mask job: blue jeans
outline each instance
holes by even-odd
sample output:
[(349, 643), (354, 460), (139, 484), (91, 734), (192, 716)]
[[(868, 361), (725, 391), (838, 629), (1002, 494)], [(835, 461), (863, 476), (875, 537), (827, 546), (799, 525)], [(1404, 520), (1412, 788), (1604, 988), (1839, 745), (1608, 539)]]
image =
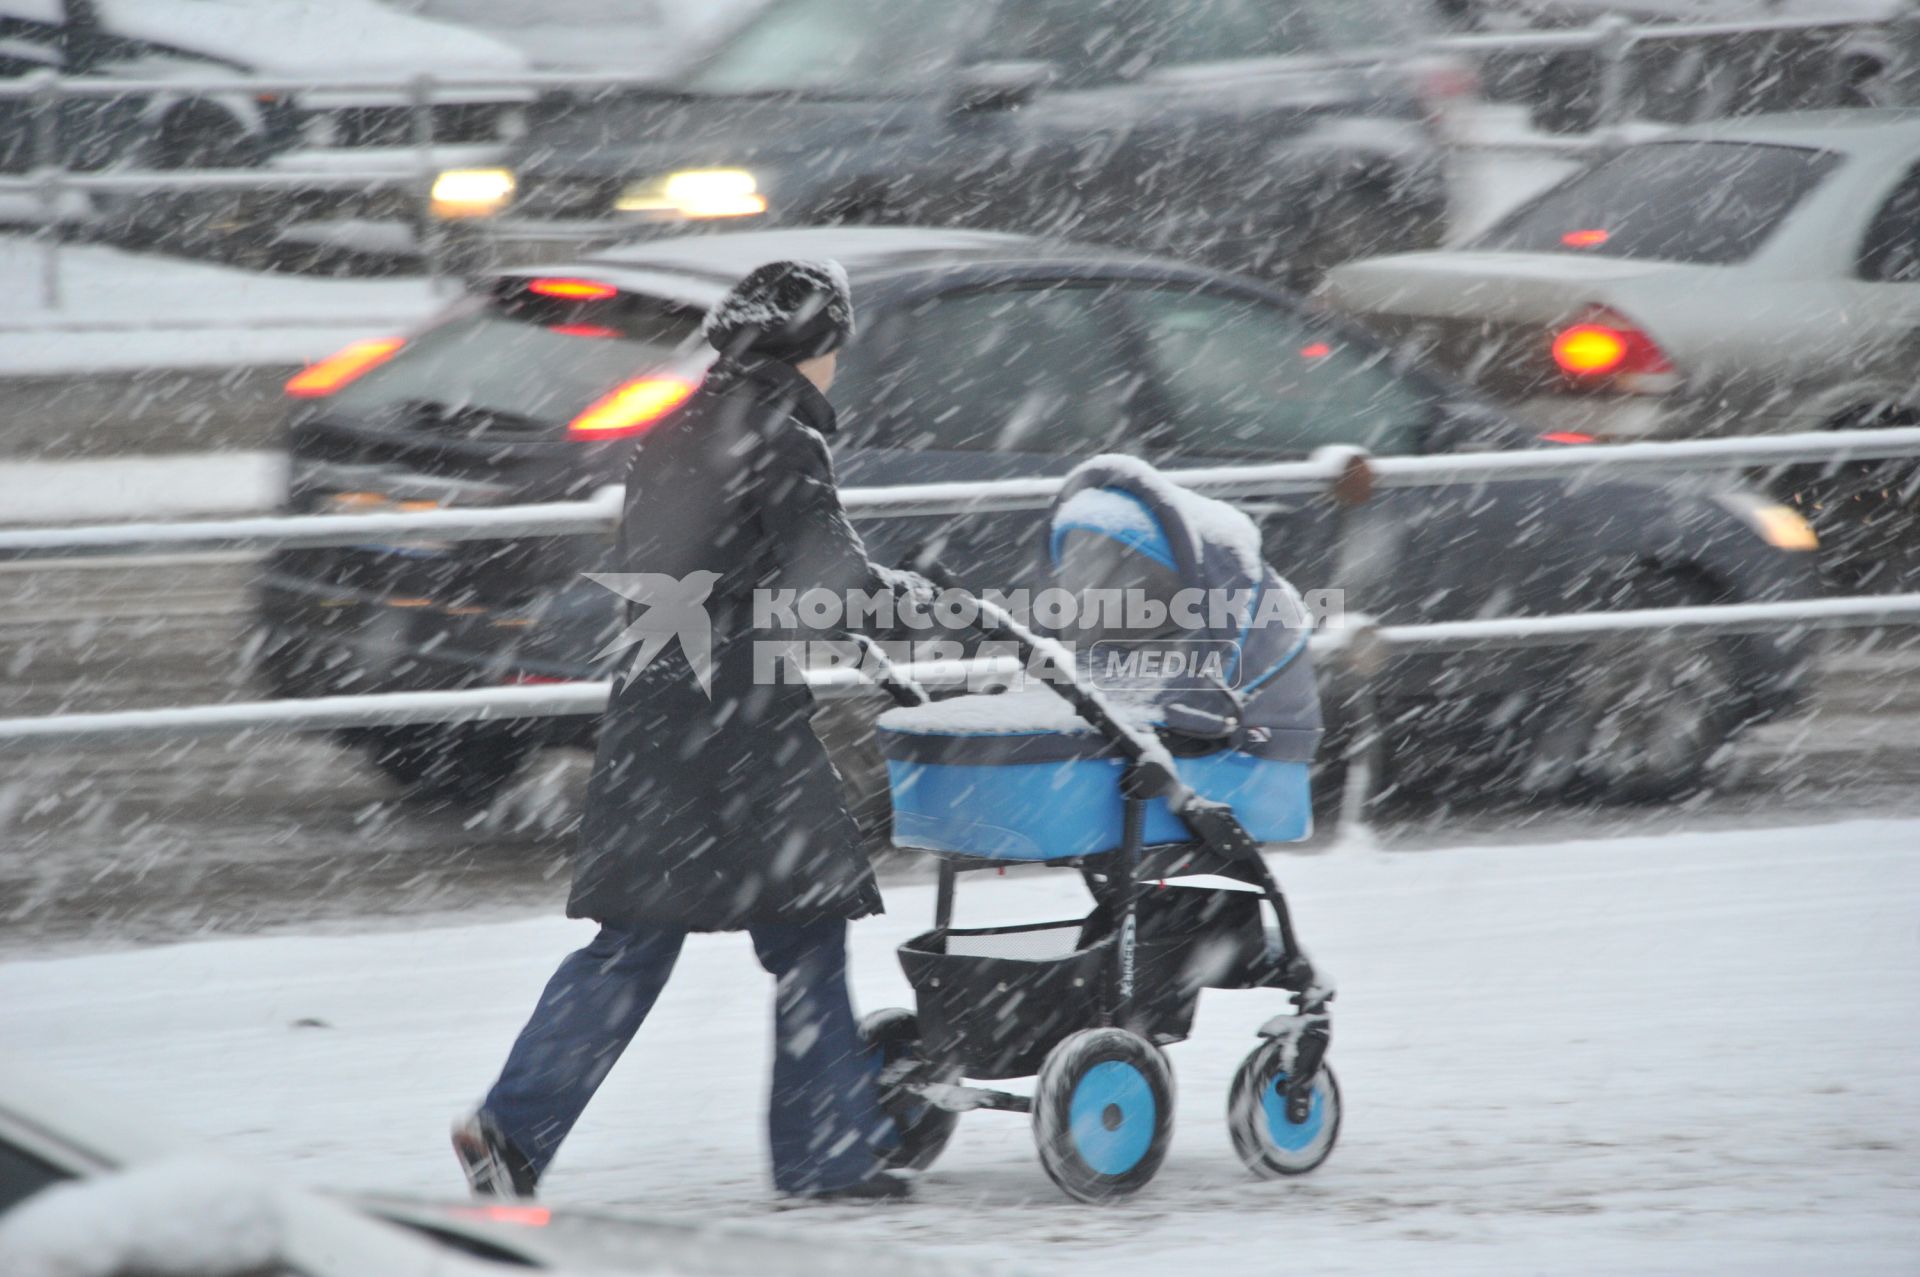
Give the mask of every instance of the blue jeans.
[[(760, 963), (776, 979), (775, 1052), (769, 1122), (774, 1184), (782, 1193), (844, 1188), (880, 1170), (879, 1149), (895, 1137), (878, 1104), (876, 1065), (860, 1041), (846, 983), (846, 922), (759, 926), (750, 932)], [(591, 943), (562, 960), (482, 1107), (538, 1172), (542, 1172), (650, 1011), (667, 981), (685, 940), (685, 932), (605, 925)]]

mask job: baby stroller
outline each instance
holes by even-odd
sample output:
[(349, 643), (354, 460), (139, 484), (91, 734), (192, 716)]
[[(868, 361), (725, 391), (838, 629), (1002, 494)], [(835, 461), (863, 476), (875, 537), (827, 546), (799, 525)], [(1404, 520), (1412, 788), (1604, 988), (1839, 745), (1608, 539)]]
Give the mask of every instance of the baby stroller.
[[(1294, 591), (1262, 561), (1258, 531), (1243, 513), (1170, 484), (1148, 465), (1125, 458), (1099, 458), (1071, 474), (1052, 509), (1050, 546), (1059, 584), (1082, 599), (1070, 652), (982, 601), (988, 632), (1066, 677), (1026, 690), (932, 701), (890, 672), (885, 681), (902, 706), (881, 716), (878, 735), (892, 787), (895, 844), (940, 858), (934, 926), (898, 950), (918, 1007), (874, 1012), (861, 1028), (882, 1061), (884, 1099), (902, 1137), (893, 1164), (922, 1170), (943, 1151), (961, 1112), (979, 1107), (1029, 1113), (1044, 1170), (1072, 1198), (1100, 1202), (1136, 1192), (1155, 1176), (1171, 1139), (1173, 1085), (1164, 1047), (1187, 1037), (1201, 988), (1288, 990), (1295, 1010), (1269, 1018), (1231, 1087), (1227, 1111), (1234, 1147), (1251, 1170), (1266, 1177), (1307, 1173), (1327, 1158), (1340, 1130), (1340, 1094), (1327, 1058), (1333, 985), (1310, 962), (1295, 937), (1286, 900), (1260, 854), (1260, 843), (1304, 839), (1310, 830), (1309, 765), (1322, 728), (1307, 646), (1310, 626)], [(951, 925), (958, 873), (1019, 863), (1078, 869), (1096, 904), (1085, 918), (970, 930)], [(1116, 590), (1143, 603), (1139, 624), (1103, 625), (1094, 590)], [(1036, 1076), (1032, 1098), (972, 1083)], [(1158, 619), (1151, 603), (1184, 599), (1191, 605)], [(1186, 651), (1194, 660), (1142, 659)]]

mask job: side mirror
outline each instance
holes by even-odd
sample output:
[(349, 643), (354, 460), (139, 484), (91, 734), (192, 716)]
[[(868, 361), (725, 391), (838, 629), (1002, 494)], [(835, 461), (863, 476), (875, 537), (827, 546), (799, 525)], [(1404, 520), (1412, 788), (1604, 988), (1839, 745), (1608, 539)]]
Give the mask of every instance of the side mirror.
[(1041, 61), (1011, 61), (976, 64), (962, 69), (957, 76), (951, 103), (951, 110), (957, 114), (1009, 110), (1024, 106), (1053, 83), (1057, 76), (1053, 63)]

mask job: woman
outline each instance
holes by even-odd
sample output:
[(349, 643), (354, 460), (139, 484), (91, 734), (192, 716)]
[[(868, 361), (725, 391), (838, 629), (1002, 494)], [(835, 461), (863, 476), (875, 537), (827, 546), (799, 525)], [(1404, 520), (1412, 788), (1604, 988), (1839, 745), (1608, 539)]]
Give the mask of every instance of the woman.
[(812, 697), (806, 686), (756, 678), (755, 644), (775, 637), (754, 629), (755, 591), (821, 588), (923, 593), (924, 581), (872, 565), (839, 502), (827, 444), (836, 420), (825, 394), (854, 321), (846, 278), (836, 263), (774, 262), (754, 270), (706, 317), (705, 334), (721, 355), (685, 409), (641, 440), (628, 478), (617, 568), (668, 582), (678, 612), (703, 600), (711, 631), (710, 655), (672, 640), (637, 649), (617, 675), (591, 778), (568, 913), (601, 922), (598, 937), (562, 962), (481, 1109), (454, 1128), (454, 1145), (476, 1193), (528, 1196), (593, 1093), (651, 1009), (689, 932), (748, 930), (763, 966), (776, 977), (776, 1051), (769, 1122), (775, 1189), (804, 1198), (898, 1199), (909, 1184), (884, 1170), (884, 1150), (895, 1137), (878, 1104), (875, 1076), (860, 1042), (846, 984), (846, 923), (881, 910), (879, 893), (831, 763), (809, 725)]

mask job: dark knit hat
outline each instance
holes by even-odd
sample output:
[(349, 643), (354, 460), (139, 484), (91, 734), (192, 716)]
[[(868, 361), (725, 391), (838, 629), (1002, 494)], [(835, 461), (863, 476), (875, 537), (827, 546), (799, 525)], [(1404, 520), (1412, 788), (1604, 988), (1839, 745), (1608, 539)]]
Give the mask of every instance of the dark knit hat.
[(774, 261), (755, 268), (708, 312), (702, 329), (707, 340), (724, 355), (740, 356), (753, 355), (795, 363), (829, 354), (853, 336), (855, 328), (849, 285), (843, 268), (833, 260), (813, 261)]

